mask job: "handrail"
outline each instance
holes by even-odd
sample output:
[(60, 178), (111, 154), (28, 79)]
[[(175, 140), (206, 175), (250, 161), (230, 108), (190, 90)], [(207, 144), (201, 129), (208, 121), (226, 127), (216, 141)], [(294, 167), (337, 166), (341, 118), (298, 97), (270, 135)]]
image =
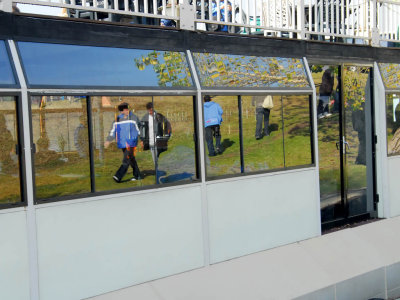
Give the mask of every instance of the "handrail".
[(30, 5), (37, 5), (63, 9), (63, 17), (82, 17), (107, 21), (137, 23), (153, 25), (170, 26), (193, 30), (216, 31), (244, 34), (251, 34), (302, 39), (367, 44), (374, 46), (389, 46), (393, 43), (400, 43), (400, 1), (390, 0), (173, 0), (57, 0), (4, 0), (0, 0), (0, 10), (12, 12), (12, 6), (22, 12)]

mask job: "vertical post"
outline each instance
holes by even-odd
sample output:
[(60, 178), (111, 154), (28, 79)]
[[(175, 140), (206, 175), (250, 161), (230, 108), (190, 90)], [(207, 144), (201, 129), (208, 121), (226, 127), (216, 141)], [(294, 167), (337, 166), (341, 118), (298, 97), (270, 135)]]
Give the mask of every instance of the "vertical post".
[(371, 35), (371, 46), (375, 47), (379, 47), (380, 45), (380, 36), (377, 21), (378, 14), (377, 7), (377, 2), (376, 0), (372, 0), (371, 11), (372, 24)]
[[(305, 39), (305, 21), (306, 23), (305, 16), (305, 11), (304, 0), (299, 0), (299, 2), (297, 2), (297, 14), (298, 20), (297, 29), (300, 30), (300, 36), (299, 38), (303, 40)], [(311, 1), (310, 3), (309, 14), (311, 14)]]
[(0, 11), (2, 11), (10, 13), (12, 12), (12, 0), (0, 0)]

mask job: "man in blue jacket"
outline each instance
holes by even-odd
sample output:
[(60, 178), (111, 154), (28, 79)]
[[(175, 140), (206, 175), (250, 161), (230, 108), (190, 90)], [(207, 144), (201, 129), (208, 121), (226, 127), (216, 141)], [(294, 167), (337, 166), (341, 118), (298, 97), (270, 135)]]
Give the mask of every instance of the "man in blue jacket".
[(106, 142), (105, 143), (105, 147), (107, 147), (111, 141), (115, 139), (117, 143), (118, 148), (122, 149), (123, 153), (123, 157), (122, 164), (113, 177), (116, 182), (120, 182), (126, 173), (130, 165), (133, 170), (133, 176), (132, 181), (136, 180), (141, 179), (140, 171), (135, 158), (135, 154), (139, 135), (138, 120), (137, 116), (129, 111), (129, 106), (126, 102), (119, 104), (118, 109), (120, 113), (113, 124), (112, 128)]
[[(204, 98), (204, 111), (205, 133), (205, 137), (208, 149), (209, 156), (214, 156), (222, 153), (221, 144), (221, 140), (220, 125), (222, 121), (222, 117), (223, 111), (219, 104), (211, 101), (212, 97), (207, 94)], [(215, 150), (213, 143), (213, 137), (215, 137)]]

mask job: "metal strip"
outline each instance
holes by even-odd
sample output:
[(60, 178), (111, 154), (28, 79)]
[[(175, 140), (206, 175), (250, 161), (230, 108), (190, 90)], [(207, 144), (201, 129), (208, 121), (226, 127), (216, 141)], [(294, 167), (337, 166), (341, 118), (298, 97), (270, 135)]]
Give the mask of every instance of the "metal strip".
[(19, 81), (21, 86), (22, 98), (23, 129), (25, 145), (24, 149), (25, 161), (26, 187), (26, 195), (28, 204), (27, 211), (27, 223), (28, 245), (29, 268), (30, 298), (33, 299), (39, 299), (39, 282), (38, 259), (36, 217), (34, 203), (32, 168), (31, 170), (32, 162), (32, 150), (31, 146), (32, 144), (30, 132), (30, 117), (28, 109), (29, 105), (28, 92), (26, 83), (17, 51), (16, 46), (14, 41), (8, 40), (9, 45)]
[(210, 246), (209, 227), (208, 204), (207, 198), (206, 175), (205, 146), (204, 141), (204, 132), (203, 115), (202, 92), (200, 82), (196, 70), (193, 58), (191, 52), (187, 49), (187, 55), (190, 66), (192, 70), (192, 74), (196, 85), (198, 89), (197, 98), (197, 105), (198, 133), (198, 139), (200, 151), (201, 181), (201, 191), (202, 213), (202, 224), (203, 240), (204, 262), (205, 266), (210, 265)]

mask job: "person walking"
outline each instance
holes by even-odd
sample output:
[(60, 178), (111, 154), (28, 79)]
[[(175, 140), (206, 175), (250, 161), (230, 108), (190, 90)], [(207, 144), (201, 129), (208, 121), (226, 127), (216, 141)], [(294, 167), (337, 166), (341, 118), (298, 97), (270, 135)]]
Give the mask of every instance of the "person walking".
[(124, 102), (117, 106), (120, 113), (113, 124), (109, 135), (105, 143), (105, 147), (107, 148), (111, 141), (116, 140), (118, 148), (122, 149), (123, 155), (122, 163), (121, 165), (113, 177), (114, 180), (119, 183), (127, 172), (130, 165), (133, 170), (133, 176), (132, 181), (141, 179), (140, 171), (135, 158), (135, 154), (139, 135), (138, 120), (137, 116), (130, 112), (128, 103)]
[[(222, 118), (223, 112), (222, 107), (217, 103), (211, 101), (212, 97), (207, 94), (204, 98), (204, 111), (205, 133), (205, 137), (207, 145), (209, 156), (214, 156), (222, 153), (221, 144), (221, 139), (220, 126), (223, 120)], [(214, 146), (213, 137), (215, 137), (215, 149)]]

